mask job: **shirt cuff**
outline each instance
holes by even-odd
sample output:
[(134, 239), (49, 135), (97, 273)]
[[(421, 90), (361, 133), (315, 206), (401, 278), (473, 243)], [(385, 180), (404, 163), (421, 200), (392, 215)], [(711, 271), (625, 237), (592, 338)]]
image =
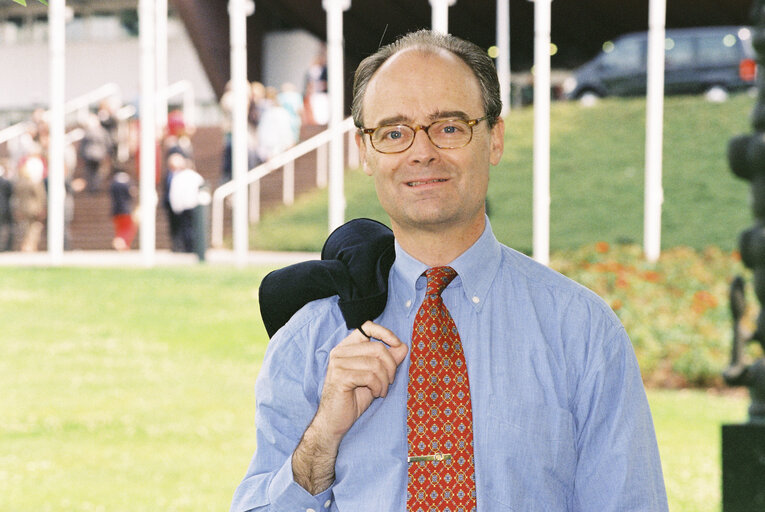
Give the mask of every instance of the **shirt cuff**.
[(318, 494), (314, 496), (294, 481), (292, 469), (292, 461), (290, 457), (273, 478), (268, 489), (269, 500), (274, 510), (280, 511), (311, 512), (325, 512), (329, 510), (332, 504), (332, 486)]

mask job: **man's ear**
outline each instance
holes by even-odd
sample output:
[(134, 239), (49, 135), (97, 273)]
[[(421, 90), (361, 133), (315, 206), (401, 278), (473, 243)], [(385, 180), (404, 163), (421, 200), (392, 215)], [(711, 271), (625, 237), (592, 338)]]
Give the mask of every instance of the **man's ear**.
[(500, 116), (491, 130), (490, 162), (492, 166), (498, 165), (501, 159), (504, 149), (504, 142), (505, 128), (504, 121)]
[(371, 177), (372, 172), (367, 163), (367, 148), (362, 134), (357, 131), (355, 135), (355, 140), (359, 153), (359, 157), (362, 167), (363, 172)]

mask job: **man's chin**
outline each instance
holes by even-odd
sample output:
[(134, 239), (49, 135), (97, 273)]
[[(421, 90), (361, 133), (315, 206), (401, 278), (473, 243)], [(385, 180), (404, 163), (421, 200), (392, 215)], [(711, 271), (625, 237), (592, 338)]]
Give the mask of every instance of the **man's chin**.
[(404, 229), (428, 232), (439, 232), (446, 231), (459, 226), (468, 224), (469, 220), (465, 216), (463, 212), (437, 211), (429, 211), (425, 212), (414, 212), (406, 216), (399, 216), (397, 220), (391, 219), (393, 223), (397, 224)]

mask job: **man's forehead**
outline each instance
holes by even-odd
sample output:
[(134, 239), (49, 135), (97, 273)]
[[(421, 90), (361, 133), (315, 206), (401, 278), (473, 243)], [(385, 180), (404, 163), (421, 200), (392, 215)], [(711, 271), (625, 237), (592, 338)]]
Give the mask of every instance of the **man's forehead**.
[(387, 59), (372, 76), (372, 80), (381, 77), (386, 77), (393, 72), (398, 72), (403, 68), (407, 69), (408, 73), (412, 75), (418, 74), (423, 75), (427, 75), (437, 68), (455, 68), (455, 71), (460, 68), (464, 72), (472, 73), (469, 67), (458, 56), (447, 50), (442, 48), (420, 47), (415, 46), (401, 50)]
[(483, 106), (478, 81), (470, 67), (456, 55), (442, 48), (424, 48), (413, 47), (401, 51), (390, 57), (373, 75), (365, 92), (363, 103), (365, 123), (384, 124), (431, 120), (442, 118), (467, 118), (480, 112), (470, 112)]
[(401, 59), (412, 58), (423, 58), (427, 59), (434, 58), (441, 58), (447, 60), (454, 60), (461, 61), (458, 56), (445, 48), (420, 45), (409, 46), (396, 52), (387, 59), (380, 68)]

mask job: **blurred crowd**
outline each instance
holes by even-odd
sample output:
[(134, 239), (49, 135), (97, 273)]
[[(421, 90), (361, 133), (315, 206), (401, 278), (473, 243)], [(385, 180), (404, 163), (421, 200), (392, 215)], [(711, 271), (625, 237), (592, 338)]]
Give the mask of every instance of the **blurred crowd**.
[[(299, 139), (303, 113), (303, 97), (291, 83), (284, 83), (280, 89), (265, 86), (259, 82), (249, 83), (247, 114), (248, 136), (248, 168), (251, 169), (293, 146)], [(230, 181), (232, 174), (232, 159), (231, 114), (233, 106), (233, 94), (229, 82), (221, 99), (220, 105), (224, 115), (224, 147), (221, 177), (222, 182)]]
[[(49, 139), (49, 130), (45, 112), (41, 109), (37, 109), (25, 124), (23, 134), (9, 141), (7, 149), (8, 156), (0, 161), (0, 251), (9, 251), (13, 250), (30, 251), (37, 250), (44, 227), (47, 205), (47, 155)], [(77, 159), (76, 153), (70, 145), (65, 151), (64, 162), (67, 175), (71, 175)], [(74, 186), (68, 178), (67, 187), (66, 216), (71, 214), (71, 195)]]
[[(316, 56), (306, 72), (302, 94), (293, 83), (283, 83), (280, 88), (265, 86), (259, 82), (252, 82), (249, 86), (247, 102), (248, 144), (248, 168), (251, 169), (293, 146), (300, 140), (301, 126), (327, 125), (329, 118), (329, 101), (327, 91), (327, 73), (326, 52), (323, 48)], [(232, 178), (231, 144), (231, 113), (233, 106), (233, 96), (230, 83), (228, 83), (220, 103), (224, 118), (224, 147), (221, 178), (222, 183), (228, 181)]]
[[(64, 154), (65, 190), (65, 249), (71, 246), (71, 223), (74, 217), (75, 194), (99, 195), (108, 192), (113, 229), (112, 247), (116, 250), (127, 250), (133, 246), (138, 227), (138, 191), (140, 152), (140, 127), (135, 116), (120, 117), (121, 104), (108, 98), (79, 119), (78, 127), (70, 127)], [(24, 134), (8, 141), (6, 158), (0, 158), (0, 251), (35, 251), (39, 249), (47, 215), (48, 146), (49, 130), (45, 110), (37, 109), (25, 125)], [(302, 126), (326, 125), (329, 117), (326, 58), (322, 50), (306, 72), (303, 93), (292, 83), (284, 83), (279, 89), (256, 82), (249, 84), (247, 113), (248, 131), (248, 165), (251, 169), (295, 145), (299, 140)], [(167, 218), (172, 251), (192, 252), (194, 232), (191, 212), (199, 205), (199, 190), (207, 185), (205, 180), (196, 169), (192, 144), (193, 127), (187, 125), (180, 110), (171, 110), (156, 147), (156, 180), (159, 204)], [(224, 141), (220, 169), (220, 184), (232, 178), (231, 129), (232, 92), (229, 83), (220, 101), (223, 118)]]

